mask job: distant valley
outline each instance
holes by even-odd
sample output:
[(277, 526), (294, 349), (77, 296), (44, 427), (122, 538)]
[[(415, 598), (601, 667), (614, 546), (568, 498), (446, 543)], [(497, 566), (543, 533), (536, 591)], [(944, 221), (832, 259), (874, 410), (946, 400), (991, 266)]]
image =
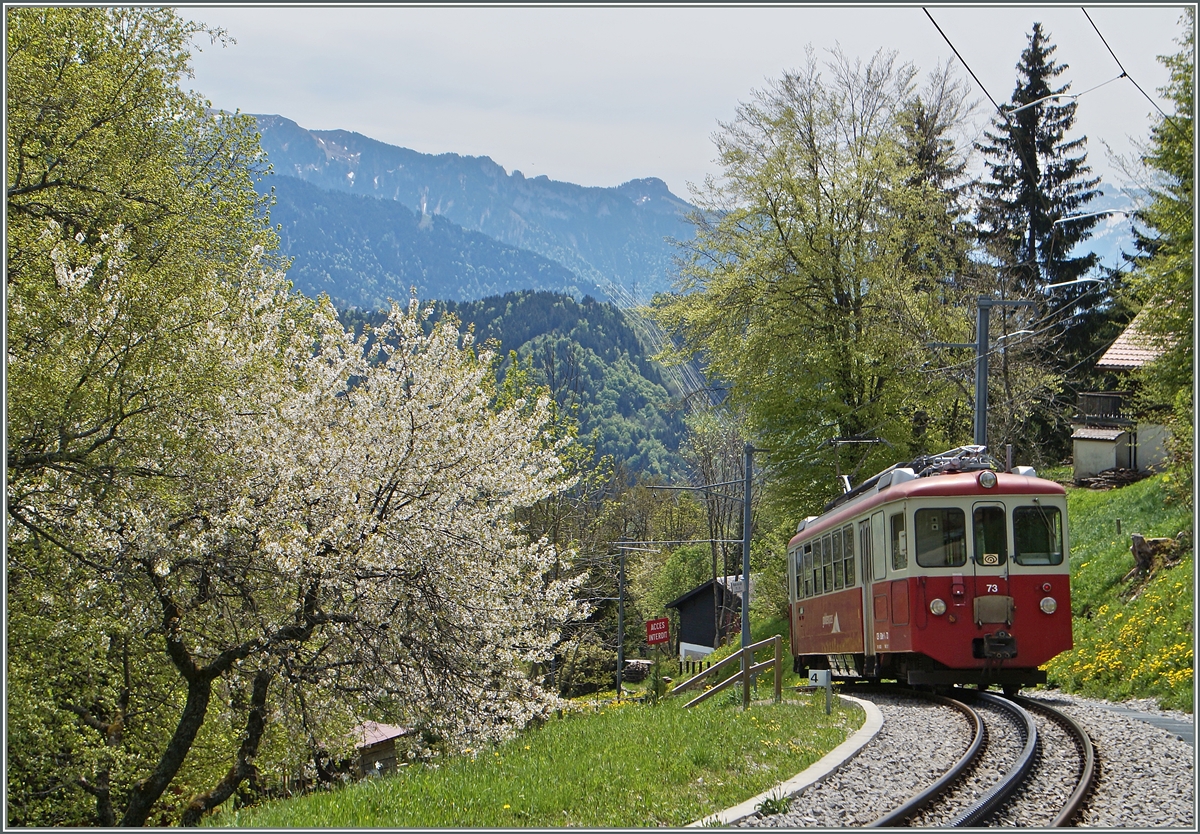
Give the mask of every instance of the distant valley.
[[(625, 476), (677, 476), (683, 469), (677, 450), (684, 431), (682, 403), (700, 382), (698, 368), (664, 368), (651, 358), (664, 335), (631, 308), (654, 292), (670, 289), (674, 241), (690, 238), (693, 229), (685, 216), (694, 209), (655, 178), (635, 180), (614, 188), (591, 188), (508, 172), (488, 158), (422, 154), (344, 131), (309, 131), (280, 116), (256, 116), (273, 174), (259, 185), (274, 192), (271, 222), (279, 227), (282, 253), (293, 260), (288, 275), (297, 290), (312, 297), (326, 293), (355, 328), (377, 322), (391, 299), (406, 301), (412, 293), (435, 307), (434, 319), (451, 313), (483, 343), (491, 340), (506, 358), (510, 350), (532, 369), (535, 383), (549, 388), (563, 412), (577, 419), (581, 438), (602, 455), (612, 455)], [(501, 378), (510, 370), (509, 358), (497, 368)]]

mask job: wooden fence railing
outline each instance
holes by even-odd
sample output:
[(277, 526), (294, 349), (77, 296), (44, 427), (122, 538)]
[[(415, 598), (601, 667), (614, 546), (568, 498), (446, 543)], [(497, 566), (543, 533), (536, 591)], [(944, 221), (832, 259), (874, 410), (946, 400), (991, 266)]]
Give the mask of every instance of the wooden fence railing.
[[(688, 708), (698, 704), (741, 681), (743, 685), (742, 691), (743, 709), (748, 708), (750, 697), (750, 677), (774, 666), (774, 701), (778, 704), (781, 700), (782, 682), (782, 643), (779, 634), (774, 637), (749, 645), (721, 660), (702, 672), (672, 688), (667, 694), (673, 695), (691, 687), (711, 675), (727, 667), (739, 662), (741, 672), (712, 687), (687, 703), (683, 708)], [(758, 663), (754, 663), (755, 650), (773, 644), (774, 653), (771, 659)]]

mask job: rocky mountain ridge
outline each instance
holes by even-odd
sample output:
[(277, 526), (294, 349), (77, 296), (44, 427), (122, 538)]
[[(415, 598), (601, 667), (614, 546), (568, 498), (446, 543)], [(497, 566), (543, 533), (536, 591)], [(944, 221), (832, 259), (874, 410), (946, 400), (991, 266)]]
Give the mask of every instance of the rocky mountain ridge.
[(367, 196), (398, 203), (421, 216), (442, 217), (465, 228), (558, 262), (576, 275), (579, 286), (617, 285), (622, 292), (610, 294), (641, 299), (670, 287), (672, 259), (677, 247), (670, 241), (691, 239), (692, 227), (685, 217), (695, 208), (672, 193), (658, 178), (635, 179), (613, 188), (587, 187), (541, 177), (527, 178), (516, 169), (510, 174), (488, 157), (471, 157), (450, 153), (431, 155), (387, 144), (353, 132), (308, 130), (278, 115), (256, 115), (263, 148), (277, 174), (295, 177), (324, 190)]

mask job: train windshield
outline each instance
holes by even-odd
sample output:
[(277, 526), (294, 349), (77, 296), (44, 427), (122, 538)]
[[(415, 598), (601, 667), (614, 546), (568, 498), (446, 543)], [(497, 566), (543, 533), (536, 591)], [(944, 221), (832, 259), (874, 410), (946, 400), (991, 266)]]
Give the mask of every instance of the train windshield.
[(966, 563), (965, 518), (963, 511), (958, 508), (917, 509), (915, 516), (916, 562), (923, 567), (953, 567), (962, 566)]
[(989, 505), (976, 507), (973, 512), (974, 558), (976, 564), (984, 566), (998, 566), (1004, 564), (1007, 559), (1007, 533), (1004, 506)]
[(1062, 529), (1060, 510), (1055, 507), (1035, 506), (1018, 507), (1013, 512), (1014, 542), (1014, 561), (1021, 565), (1059, 565), (1063, 562)]

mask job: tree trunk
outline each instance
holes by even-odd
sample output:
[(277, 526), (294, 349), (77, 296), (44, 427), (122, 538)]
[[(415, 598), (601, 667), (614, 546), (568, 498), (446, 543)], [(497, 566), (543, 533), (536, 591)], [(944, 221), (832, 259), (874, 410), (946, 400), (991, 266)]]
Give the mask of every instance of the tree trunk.
[(1175, 561), (1176, 550), (1178, 543), (1175, 539), (1167, 538), (1155, 538), (1147, 539), (1140, 534), (1131, 534), (1131, 549), (1135, 562), (1135, 571), (1142, 574), (1148, 574), (1152, 571), (1155, 556), (1161, 556), (1163, 561), (1170, 562)]
[(119, 824), (124, 827), (144, 826), (153, 806), (178, 772), (205, 718), (210, 697), (213, 677), (205, 673), (189, 676), (187, 700), (175, 731), (154, 771), (150, 776), (134, 785), (131, 791), (126, 811)]
[(115, 814), (111, 801), (110, 778), (110, 772), (107, 768), (96, 774), (94, 784), (83, 777), (79, 777), (76, 781), (77, 785), (96, 799), (97, 807), (97, 824), (101, 827), (112, 827), (116, 825)]
[(212, 789), (193, 798), (184, 812), (181, 821), (182, 826), (196, 826), (205, 812), (217, 807), (228, 799), (246, 779), (256, 782), (258, 770), (254, 762), (266, 723), (266, 703), (269, 684), (273, 674), (270, 670), (265, 669), (258, 672), (254, 680), (251, 701), (251, 708), (247, 719), (246, 734), (238, 753), (236, 761), (221, 781)]

